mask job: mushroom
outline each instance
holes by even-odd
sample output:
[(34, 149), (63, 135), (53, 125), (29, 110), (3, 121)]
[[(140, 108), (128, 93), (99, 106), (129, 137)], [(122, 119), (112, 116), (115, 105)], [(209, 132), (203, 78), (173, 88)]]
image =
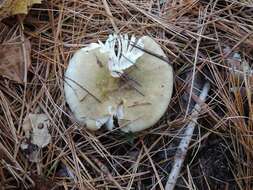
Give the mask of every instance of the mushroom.
[(138, 39), (134, 36), (129, 39), (127, 35), (118, 35), (114, 34), (109, 36), (105, 43), (93, 43), (88, 46), (77, 51), (70, 60), (69, 64), (65, 73), (64, 88), (66, 101), (78, 121), (86, 125), (89, 130), (98, 130), (104, 125), (111, 131), (114, 127), (118, 127), (125, 132), (137, 132), (148, 128), (152, 126), (160, 119), (167, 109), (172, 94), (173, 86), (173, 71), (172, 66), (168, 64), (166, 56), (161, 48), (152, 38), (145, 36)]

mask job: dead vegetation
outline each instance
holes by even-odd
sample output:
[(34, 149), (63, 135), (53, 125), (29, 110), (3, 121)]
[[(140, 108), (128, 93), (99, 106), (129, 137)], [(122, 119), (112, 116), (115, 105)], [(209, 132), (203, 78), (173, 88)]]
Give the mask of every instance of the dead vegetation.
[[(16, 71), (8, 73), (8, 78), (1, 77), (0, 94), (0, 189), (106, 189), (164, 189), (183, 129), (187, 125), (194, 102), (198, 102), (199, 91), (206, 80), (210, 82), (211, 87), (207, 101), (203, 106), (194, 134), (176, 189), (234, 189), (249, 190), (253, 189), (253, 103), (252, 96), (253, 32), (253, 6), (251, 2), (235, 0), (228, 1), (224, 0), (144, 0), (140, 1), (128, 0), (97, 1), (93, 0), (69, 1), (52, 0), (34, 6), (25, 19), (8, 18), (1, 21), (0, 43), (21, 43), (28, 38), (31, 43), (31, 66), (27, 67), (30, 60), (24, 59), (24, 82), (10, 80), (10, 73), (16, 76)], [(167, 112), (161, 120), (153, 128), (137, 134), (125, 134), (116, 129), (110, 132), (102, 130), (92, 133), (76, 122), (65, 102), (63, 91), (63, 76), (69, 59), (77, 49), (99, 39), (103, 41), (114, 31), (138, 35), (151, 35), (161, 46), (169, 58), (175, 72), (175, 81), (173, 97)], [(25, 135), (22, 127), (25, 117), (31, 113), (45, 113), (49, 119), (49, 129), (52, 139), (49, 145), (41, 149), (41, 160), (31, 163), (26, 156), (34, 151), (32, 146), (27, 152), (21, 150), (21, 143)], [(23, 55), (30, 51), (22, 45)]]

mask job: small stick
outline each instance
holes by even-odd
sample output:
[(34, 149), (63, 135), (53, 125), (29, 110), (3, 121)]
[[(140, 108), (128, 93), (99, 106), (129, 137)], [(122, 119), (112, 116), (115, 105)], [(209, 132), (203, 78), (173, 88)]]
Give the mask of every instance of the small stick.
[[(102, 103), (102, 101), (94, 95), (84, 87), (77, 82), (70, 78), (66, 76), (65, 77), (65, 78), (76, 84), (78, 86), (83, 90), (85, 91), (90, 95), (96, 100), (100, 103)], [(66, 82), (67, 86), (68, 84), (71, 88), (71, 85), (67, 83), (67, 82), (64, 78), (60, 77)]]
[[(143, 93), (137, 88), (133, 85), (132, 85), (129, 83), (130, 86), (134, 89), (140, 94), (143, 96), (145, 96), (145, 94)], [(122, 80), (125, 80), (123, 81), (128, 82), (128, 79), (132, 80), (130, 78), (126, 78), (127, 76), (126, 75), (122, 75)], [(134, 80), (134, 82), (135, 82), (135, 81)]]
[(144, 52), (151, 55), (152, 56), (153, 56), (161, 60), (166, 62), (170, 65), (172, 65), (170, 61), (168, 60), (169, 59), (161, 55), (155, 53), (146, 49), (145, 49), (133, 44), (131, 44), (132, 46), (143, 51)]
[(113, 19), (113, 16), (110, 10), (109, 6), (107, 2), (107, 0), (102, 0), (103, 4), (105, 8), (106, 13), (107, 13), (111, 23), (112, 23), (113, 28), (117, 34), (118, 32), (119, 34), (119, 30)]
[(124, 73), (121, 75), (123, 79), (124, 78), (127, 80), (132, 81), (139, 86), (142, 86), (137, 80), (129, 76), (128, 74)]
[(210, 86), (209, 82), (206, 82), (203, 88), (199, 97), (199, 103), (196, 103), (196, 104), (191, 115), (191, 120), (190, 122), (185, 129), (184, 134), (184, 136), (181, 141), (177, 149), (175, 156), (175, 158), (170, 174), (165, 187), (165, 190), (173, 190), (175, 186), (183, 164), (193, 133), (194, 129), (196, 125), (199, 114), (201, 110), (201, 106), (205, 101), (206, 97), (207, 97)]
[(92, 158), (93, 160), (98, 166), (102, 172), (107, 178), (107, 179), (113, 183), (117, 188), (117, 189), (122, 190), (124, 189), (121, 187), (121, 186), (114, 178), (107, 167), (102, 162), (97, 159), (97, 158), (94, 157)]

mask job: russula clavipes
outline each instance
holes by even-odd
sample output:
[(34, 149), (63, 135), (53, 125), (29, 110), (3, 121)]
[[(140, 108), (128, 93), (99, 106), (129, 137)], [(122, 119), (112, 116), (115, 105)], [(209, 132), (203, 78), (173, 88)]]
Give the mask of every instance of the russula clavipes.
[(143, 130), (152, 126), (158, 121), (165, 112), (167, 108), (172, 94), (173, 86), (173, 71), (172, 66), (168, 64), (165, 54), (161, 48), (152, 38), (145, 36), (138, 39), (134, 36), (128, 37), (128, 35), (118, 35), (114, 34), (109, 36), (105, 43), (100, 42), (91, 44), (87, 47), (81, 49), (74, 53), (73, 57), (71, 58), (65, 74), (65, 79), (64, 88), (66, 100), (76, 119), (80, 122), (86, 125), (89, 130), (98, 130), (104, 125), (110, 130), (115, 127), (119, 127), (123, 132), (135, 132)]

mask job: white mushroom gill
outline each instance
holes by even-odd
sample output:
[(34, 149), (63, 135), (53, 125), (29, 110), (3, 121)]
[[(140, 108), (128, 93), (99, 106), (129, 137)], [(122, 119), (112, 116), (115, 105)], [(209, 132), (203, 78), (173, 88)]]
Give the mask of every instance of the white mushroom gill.
[(99, 128), (103, 125), (105, 125), (106, 126), (108, 130), (112, 130), (114, 127), (114, 119), (117, 118), (117, 120), (120, 120), (124, 118), (124, 111), (123, 107), (124, 109), (123, 100), (116, 108), (112, 106), (108, 106), (108, 111), (109, 115), (101, 118), (97, 118), (96, 121), (96, 127)]
[(132, 34), (130, 41), (127, 34), (122, 35), (118, 35), (114, 34), (115, 35), (109, 35), (109, 36), (104, 45), (100, 40), (99, 43), (101, 48), (100, 51), (102, 53), (107, 53), (109, 54), (108, 67), (112, 76), (115, 77), (119, 77), (123, 74), (124, 70), (130, 67), (136, 63), (136, 60), (144, 54), (143, 49), (144, 45), (141, 38), (137, 40), (135, 36), (133, 35)]
[(161, 48), (152, 38), (145, 36), (138, 39), (134, 36), (130, 38), (126, 35), (118, 35), (114, 34), (109, 36), (105, 43), (100, 42), (91, 44), (87, 47), (83, 48), (75, 53), (69, 62), (65, 75), (65, 79), (64, 88), (66, 100), (70, 108), (77, 120), (85, 124), (88, 129), (94, 130), (98, 130), (104, 125), (110, 130), (115, 128), (115, 120), (122, 131), (129, 132), (135, 132), (143, 130), (155, 124), (165, 112), (167, 108), (172, 94), (173, 84), (173, 71), (171, 66), (166, 61), (166, 56)]

